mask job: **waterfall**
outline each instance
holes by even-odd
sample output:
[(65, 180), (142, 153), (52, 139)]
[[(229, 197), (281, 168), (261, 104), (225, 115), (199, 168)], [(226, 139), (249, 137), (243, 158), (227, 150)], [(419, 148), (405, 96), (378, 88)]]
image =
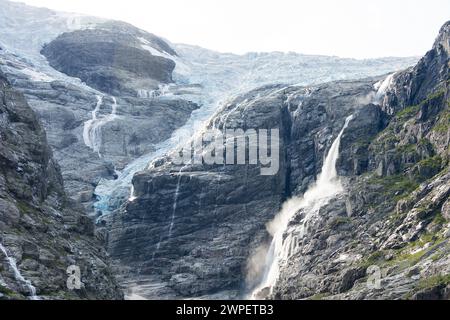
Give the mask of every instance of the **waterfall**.
[(132, 183), (131, 186), (130, 195), (128, 199), (129, 202), (133, 202), (137, 197), (135, 195), (135, 191), (134, 186)]
[(172, 212), (171, 221), (169, 228), (168, 238), (170, 239), (172, 235), (172, 231), (176, 214), (177, 204), (180, 188), (181, 183), (181, 179), (182, 175), (181, 174), (184, 167), (187, 167), (185, 166), (183, 167), (182, 167), (178, 173), (178, 177), (176, 189), (174, 197), (173, 208)]
[(310, 187), (302, 197), (294, 197), (284, 203), (281, 210), (271, 222), (267, 226), (269, 232), (272, 236), (272, 241), (264, 262), (263, 277), (259, 285), (253, 291), (250, 298), (259, 298), (262, 296), (266, 296), (271, 293), (278, 278), (280, 265), (289, 258), (290, 251), (295, 245), (293, 237), (287, 237), (283, 242), (283, 236), (287, 230), (289, 221), (300, 210), (304, 210), (305, 214), (301, 224), (299, 237), (304, 237), (308, 223), (319, 211), (322, 206), (343, 190), (337, 174), (336, 163), (339, 156), (339, 151), (341, 138), (350, 121), (353, 119), (353, 115), (346, 118), (344, 126), (333, 143), (323, 163), (321, 172), (315, 184)]
[[(172, 213), (168, 231), (167, 240), (167, 241), (171, 239), (176, 215), (177, 204), (180, 188), (182, 174), (181, 176), (182, 171), (185, 166), (179, 169), (177, 182), (176, 189), (173, 202)], [(153, 260), (160, 249), (161, 245), (162, 240), (163, 241), (164, 237), (160, 234), (159, 240), (156, 246), (156, 248), (152, 255), (152, 260)]]
[(99, 157), (101, 157), (102, 135), (102, 127), (107, 123), (117, 118), (117, 101), (115, 97), (111, 97), (113, 102), (111, 108), (111, 113), (108, 115), (99, 118), (99, 114), (103, 101), (103, 96), (97, 95), (97, 101), (95, 109), (91, 112), (92, 116), (92, 119), (88, 120), (84, 123), (83, 134), (83, 138), (85, 145), (92, 149), (93, 151), (98, 153)]
[[(184, 125), (173, 132), (170, 138), (155, 145), (155, 151), (146, 154), (134, 160), (125, 167), (119, 174), (116, 180), (101, 179), (95, 190), (95, 194), (98, 201), (93, 205), (97, 210), (102, 212), (102, 215), (107, 215), (116, 204), (111, 202), (111, 196), (121, 190), (128, 192), (133, 177), (136, 172), (141, 171), (148, 167), (154, 160), (173, 150), (179, 145), (185, 145), (191, 139), (193, 135), (206, 125), (208, 121), (222, 104), (224, 100), (218, 96), (204, 101), (200, 108), (193, 111), (189, 119)], [(134, 200), (137, 198), (133, 197), (130, 199)]]
[(96, 96), (97, 100), (97, 101), (96, 105), (94, 109), (91, 113), (92, 119), (89, 120), (84, 123), (83, 134), (83, 138), (85, 145), (94, 150), (94, 146), (93, 127), (97, 120), (97, 115), (100, 110), (102, 104), (103, 98), (102, 96), (98, 95)]
[(11, 270), (13, 271), (15, 279), (19, 282), (25, 287), (26, 287), (30, 295), (31, 299), (35, 300), (37, 299), (36, 292), (36, 288), (32, 285), (31, 281), (25, 279), (20, 272), (17, 266), (16, 262), (14, 258), (9, 256), (7, 252), (5, 247), (0, 243), (0, 250), (6, 258), (6, 259)]
[(395, 73), (388, 75), (385, 79), (376, 83), (375, 82), (374, 89), (377, 90), (377, 91), (375, 95), (375, 102), (381, 102), (386, 93), (391, 87), (393, 83)]

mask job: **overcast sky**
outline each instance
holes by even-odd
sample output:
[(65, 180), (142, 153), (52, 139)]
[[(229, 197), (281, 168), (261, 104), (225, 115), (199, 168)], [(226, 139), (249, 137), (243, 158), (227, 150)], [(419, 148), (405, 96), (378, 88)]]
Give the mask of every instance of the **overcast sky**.
[(294, 51), (299, 53), (333, 55), (344, 57), (364, 58), (386, 56), (402, 56), (423, 55), (431, 46), (441, 25), (450, 18), (450, 0), (207, 0), (21, 0), (28, 4), (66, 11), (81, 13), (126, 21), (155, 34), (177, 43), (188, 43), (223, 52), (245, 53), (251, 51)]

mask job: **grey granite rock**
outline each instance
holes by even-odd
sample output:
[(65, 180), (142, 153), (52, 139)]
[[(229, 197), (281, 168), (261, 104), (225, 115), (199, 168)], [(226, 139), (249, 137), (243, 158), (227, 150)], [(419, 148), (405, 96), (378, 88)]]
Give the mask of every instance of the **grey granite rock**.
[[(278, 280), (269, 297), (283, 299), (316, 298), (343, 299), (387, 299), (444, 297), (448, 278), (448, 223), (442, 220), (441, 212), (445, 212), (448, 199), (448, 22), (443, 28), (433, 49), (413, 68), (397, 73), (381, 97), (378, 89), (383, 78), (374, 78), (357, 81), (343, 81), (308, 87), (274, 85), (260, 88), (239, 96), (225, 105), (211, 121), (209, 128), (280, 128), (280, 169), (275, 176), (261, 177), (257, 166), (189, 165), (182, 167), (175, 165), (168, 156), (155, 162), (148, 169), (135, 175), (133, 182), (135, 199), (128, 202), (104, 221), (108, 240), (108, 250), (120, 263), (132, 267), (124, 275), (134, 289), (145, 295), (140, 288), (158, 283), (167, 288), (159, 297), (196, 297), (234, 290), (234, 297), (241, 297), (255, 285), (255, 275), (249, 269), (254, 252), (271, 243), (264, 224), (273, 218), (285, 200), (292, 196), (303, 194), (316, 179), (326, 154), (348, 115), (355, 116), (343, 134), (337, 168), (346, 190), (320, 208), (317, 215), (307, 223), (306, 233), (292, 250), (289, 259), (281, 267)], [(300, 233), (306, 212), (299, 211), (292, 219), (284, 238)], [(380, 286), (367, 285), (372, 279), (371, 266), (380, 270)]]
[[(0, 209), (0, 288), (3, 299), (14, 299), (33, 298), (33, 294), (43, 299), (122, 299), (123, 295), (111, 271), (108, 258), (100, 242), (94, 235), (93, 223), (82, 210), (66, 196), (59, 167), (53, 159), (51, 149), (47, 143), (45, 131), (38, 121), (37, 117), (28, 105), (23, 95), (11, 87), (4, 75), (0, 73)], [(80, 268), (82, 285), (78, 290), (69, 290), (66, 284), (68, 277), (66, 270), (72, 264)]]
[(156, 90), (159, 84), (172, 82), (172, 72), (176, 66), (173, 60), (158, 55), (154, 55), (141, 47), (146, 44), (152, 44), (155, 51), (160, 50), (160, 54), (176, 55), (175, 51), (161, 39), (153, 35), (140, 31), (133, 26), (118, 22), (109, 22), (99, 25), (93, 29), (79, 30), (63, 34), (44, 46), (41, 52), (47, 59), (52, 67), (70, 76), (79, 78), (92, 87), (112, 95), (137, 94), (136, 86), (140, 86), (141, 89)]

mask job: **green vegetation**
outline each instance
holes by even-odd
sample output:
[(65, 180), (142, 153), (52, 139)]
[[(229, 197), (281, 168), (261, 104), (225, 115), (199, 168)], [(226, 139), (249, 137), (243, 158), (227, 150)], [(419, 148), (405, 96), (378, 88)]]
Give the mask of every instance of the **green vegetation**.
[(415, 144), (405, 144), (407, 145), (402, 145), (397, 147), (396, 149), (396, 153), (402, 155), (400, 154), (411, 153), (417, 153), (417, 145)]
[[(385, 266), (397, 266), (401, 269), (407, 268), (415, 265), (428, 253), (435, 249), (439, 245), (443, 243), (445, 239), (430, 233), (426, 233), (417, 240), (409, 243), (403, 248), (394, 250), (376, 251), (369, 256), (362, 262), (362, 266), (367, 267), (372, 265)], [(431, 259), (437, 259), (438, 254), (440, 258), (443, 253), (441, 252), (432, 256)], [(425, 247), (428, 243), (429, 247)], [(390, 255), (390, 258), (385, 258)]]
[(416, 292), (427, 289), (434, 288), (440, 286), (445, 286), (449, 284), (450, 282), (450, 274), (446, 274), (442, 275), (437, 275), (426, 278), (420, 280), (414, 290), (414, 292)]
[(442, 158), (438, 155), (434, 156), (423, 159), (416, 164), (414, 172), (414, 177), (418, 182), (422, 182), (434, 176), (440, 172), (442, 168), (442, 162), (443, 164)]
[(336, 217), (331, 221), (330, 226), (330, 227), (334, 228), (339, 226), (342, 225), (346, 224), (351, 223), (351, 218), (347, 217), (343, 217), (339, 216), (340, 217)]
[(394, 200), (397, 201), (401, 199), (406, 195), (410, 193), (416, 189), (419, 185), (417, 182), (413, 181), (407, 176), (403, 174), (396, 175), (383, 177), (378, 177), (373, 174), (369, 180), (369, 183), (375, 185), (380, 185), (383, 190), (383, 194), (388, 197), (392, 197), (394, 194)]
[(385, 258), (386, 252), (382, 251), (377, 251), (373, 253), (365, 260), (364, 264), (368, 266), (372, 265), (376, 265), (380, 263), (385, 261)]
[(308, 298), (308, 300), (322, 300), (331, 295), (328, 293), (319, 293), (317, 294), (316, 294)]
[(443, 134), (447, 133), (449, 131), (450, 127), (450, 111), (449, 109), (445, 109), (439, 116), (439, 118), (435, 125), (433, 126), (432, 130), (438, 133)]
[(422, 104), (430, 101), (433, 100), (440, 98), (445, 94), (445, 89), (443, 88), (436, 91), (437, 92), (432, 93), (429, 95), (427, 97), (422, 103)]
[(434, 224), (439, 225), (443, 225), (447, 222), (445, 218), (443, 217), (441, 213), (437, 213), (434, 218), (432, 222)]
[(416, 115), (419, 111), (420, 110), (420, 106), (418, 105), (414, 106), (411, 106), (406, 108), (402, 110), (396, 114), (397, 119), (400, 120), (400, 121), (409, 119)]
[(36, 209), (32, 207), (27, 203), (24, 201), (20, 201), (20, 200), (15, 203), (15, 204), (19, 210), (21, 214), (26, 214), (35, 213), (36, 211)]
[(23, 299), (23, 296), (13, 291), (12, 290), (1, 285), (0, 286), (0, 293), (8, 298), (18, 300)]
[(11, 296), (15, 294), (12, 290), (1, 285), (0, 286), (0, 293), (5, 295), (7, 296)]

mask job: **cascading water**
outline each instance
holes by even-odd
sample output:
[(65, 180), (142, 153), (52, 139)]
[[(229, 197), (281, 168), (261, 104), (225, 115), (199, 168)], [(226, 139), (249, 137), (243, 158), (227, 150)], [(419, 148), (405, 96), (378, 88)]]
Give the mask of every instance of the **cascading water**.
[(5, 247), (0, 243), (0, 250), (3, 254), (8, 262), (9, 268), (13, 271), (15, 279), (23, 285), (27, 290), (29, 294), (31, 299), (36, 300), (39, 298), (36, 295), (36, 288), (32, 285), (31, 281), (25, 279), (20, 272), (17, 266), (16, 262), (14, 258), (9, 256)]
[(316, 183), (308, 189), (302, 197), (294, 197), (284, 203), (281, 210), (274, 219), (268, 225), (268, 230), (272, 237), (272, 241), (265, 258), (265, 265), (261, 282), (253, 291), (249, 298), (260, 298), (271, 293), (278, 278), (280, 265), (289, 258), (290, 250), (293, 246), (292, 241), (294, 241), (292, 237), (288, 237), (283, 240), (283, 236), (288, 227), (288, 223), (299, 210), (304, 210), (305, 214), (304, 218), (302, 219), (299, 237), (303, 237), (308, 223), (330, 199), (340, 193), (343, 189), (337, 174), (336, 163), (338, 158), (341, 138), (350, 121), (353, 119), (353, 115), (346, 118), (344, 126), (333, 143), (324, 161), (321, 172)]
[(98, 113), (100, 112), (101, 107), (103, 103), (103, 96), (97, 95), (97, 101), (95, 109), (92, 112), (92, 118), (84, 123), (83, 134), (83, 138), (85, 145), (92, 149), (93, 151), (98, 153), (99, 157), (101, 157), (102, 133), (102, 127), (107, 123), (114, 120), (117, 116), (117, 101), (115, 97), (111, 97), (113, 102), (111, 106), (111, 113), (103, 117), (99, 117)]
[(91, 113), (93, 118), (89, 120), (84, 123), (83, 134), (83, 138), (85, 145), (94, 150), (94, 134), (93, 129), (94, 125), (97, 120), (97, 114), (100, 110), (101, 105), (103, 100), (102, 96), (97, 95), (97, 101), (96, 105), (94, 109)]
[(174, 197), (173, 207), (170, 225), (169, 227), (168, 238), (171, 238), (173, 229), (176, 212), (178, 199), (180, 188), (181, 183), (181, 179), (182, 175), (181, 176), (182, 170), (183, 169), (182, 167), (178, 173), (178, 176), (176, 189)]
[[(178, 174), (177, 183), (173, 202), (172, 213), (169, 226), (167, 240), (170, 240), (172, 236), (172, 233), (175, 222), (176, 213), (181, 183), (182, 173), (183, 169), (187, 166), (183, 166), (179, 171)], [(160, 237), (152, 256), (152, 260), (154, 259), (159, 250), (161, 246), (161, 242), (162, 242), (164, 238), (161, 234)], [(134, 187), (131, 188), (134, 190)]]
[[(135, 200), (134, 192), (130, 186), (133, 177), (135, 173), (144, 170), (153, 161), (174, 149), (179, 145), (185, 145), (205, 124), (220, 107), (223, 100), (223, 96), (220, 92), (213, 95), (209, 96), (200, 102), (201, 108), (194, 110), (186, 123), (175, 131), (169, 139), (155, 145), (155, 151), (144, 155), (133, 161), (128, 165), (118, 174), (118, 178), (114, 180), (101, 179), (95, 191), (97, 201), (94, 205), (97, 211), (101, 211), (102, 215), (106, 215), (111, 212), (111, 208), (118, 207), (121, 203), (112, 203), (112, 196), (117, 193), (123, 192), (126, 194), (130, 192), (130, 199)], [(120, 199), (114, 199), (116, 202)]]
[(374, 85), (374, 89), (377, 90), (375, 96), (375, 102), (378, 103), (383, 99), (386, 93), (390, 88), (392, 85), (394, 78), (395, 73), (393, 73), (389, 75), (383, 80), (378, 82)]

